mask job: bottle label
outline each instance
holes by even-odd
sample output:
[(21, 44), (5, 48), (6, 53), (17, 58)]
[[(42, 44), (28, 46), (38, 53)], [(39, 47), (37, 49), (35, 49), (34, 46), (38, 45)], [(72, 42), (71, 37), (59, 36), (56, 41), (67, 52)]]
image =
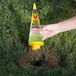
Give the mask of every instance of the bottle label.
[(40, 25), (37, 12), (38, 11), (34, 12), (33, 10), (32, 17), (31, 26), (30, 31), (29, 42), (43, 42), (42, 37), (40, 32), (41, 30), (40, 29)]
[(32, 16), (31, 28), (40, 28), (40, 22), (39, 24), (38, 14), (37, 13), (33, 13)]
[(40, 31), (40, 29), (31, 29), (30, 32), (29, 42), (43, 42), (42, 37)]

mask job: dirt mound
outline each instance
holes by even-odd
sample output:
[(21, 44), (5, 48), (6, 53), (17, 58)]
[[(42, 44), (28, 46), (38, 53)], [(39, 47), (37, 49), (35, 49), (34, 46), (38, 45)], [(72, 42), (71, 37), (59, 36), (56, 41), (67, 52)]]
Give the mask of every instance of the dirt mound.
[(33, 51), (29, 50), (31, 51), (27, 51), (24, 56), (21, 56), (19, 60), (18, 59), (17, 63), (20, 67), (30, 69), (30, 68), (33, 69), (40, 67), (49, 68), (53, 68), (58, 67), (60, 61), (60, 57), (55, 53), (53, 53), (53, 52), (49, 50), (45, 51)]

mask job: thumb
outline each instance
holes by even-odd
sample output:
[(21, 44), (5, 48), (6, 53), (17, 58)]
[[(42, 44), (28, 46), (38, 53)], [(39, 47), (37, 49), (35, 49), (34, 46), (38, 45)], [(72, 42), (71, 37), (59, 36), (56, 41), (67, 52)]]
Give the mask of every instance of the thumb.
[(40, 25), (41, 29), (45, 27), (47, 25), (41, 25), (41, 27)]
[(42, 25), (41, 28), (43, 30), (48, 30), (48, 26), (46, 25)]

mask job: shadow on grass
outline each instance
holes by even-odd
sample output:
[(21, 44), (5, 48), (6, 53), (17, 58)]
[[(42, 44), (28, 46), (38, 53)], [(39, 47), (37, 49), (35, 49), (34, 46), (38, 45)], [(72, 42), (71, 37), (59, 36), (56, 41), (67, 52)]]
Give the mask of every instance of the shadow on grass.
[(14, 14), (15, 19), (15, 23), (16, 23), (19, 34), (19, 37), (21, 41), (21, 43), (27, 46), (28, 46), (29, 33), (30, 25), (29, 27), (30, 23), (26, 23), (28, 24), (22, 22), (21, 19), (21, 17), (17, 10), (16, 11), (10, 3), (9, 8), (11, 12), (13, 16)]

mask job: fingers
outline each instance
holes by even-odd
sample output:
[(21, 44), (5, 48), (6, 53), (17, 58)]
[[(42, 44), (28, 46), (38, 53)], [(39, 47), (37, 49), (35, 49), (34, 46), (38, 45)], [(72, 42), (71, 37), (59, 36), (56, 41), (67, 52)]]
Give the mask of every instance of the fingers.
[(48, 38), (55, 36), (53, 35), (49, 36), (45, 36), (41, 38), (43, 38), (43, 41)]
[(53, 33), (53, 31), (50, 31), (43, 30), (42, 29), (41, 34), (44, 41), (46, 38), (52, 37)]
[(43, 41), (48, 38), (50, 38), (50, 36), (44, 36), (43, 39)]

